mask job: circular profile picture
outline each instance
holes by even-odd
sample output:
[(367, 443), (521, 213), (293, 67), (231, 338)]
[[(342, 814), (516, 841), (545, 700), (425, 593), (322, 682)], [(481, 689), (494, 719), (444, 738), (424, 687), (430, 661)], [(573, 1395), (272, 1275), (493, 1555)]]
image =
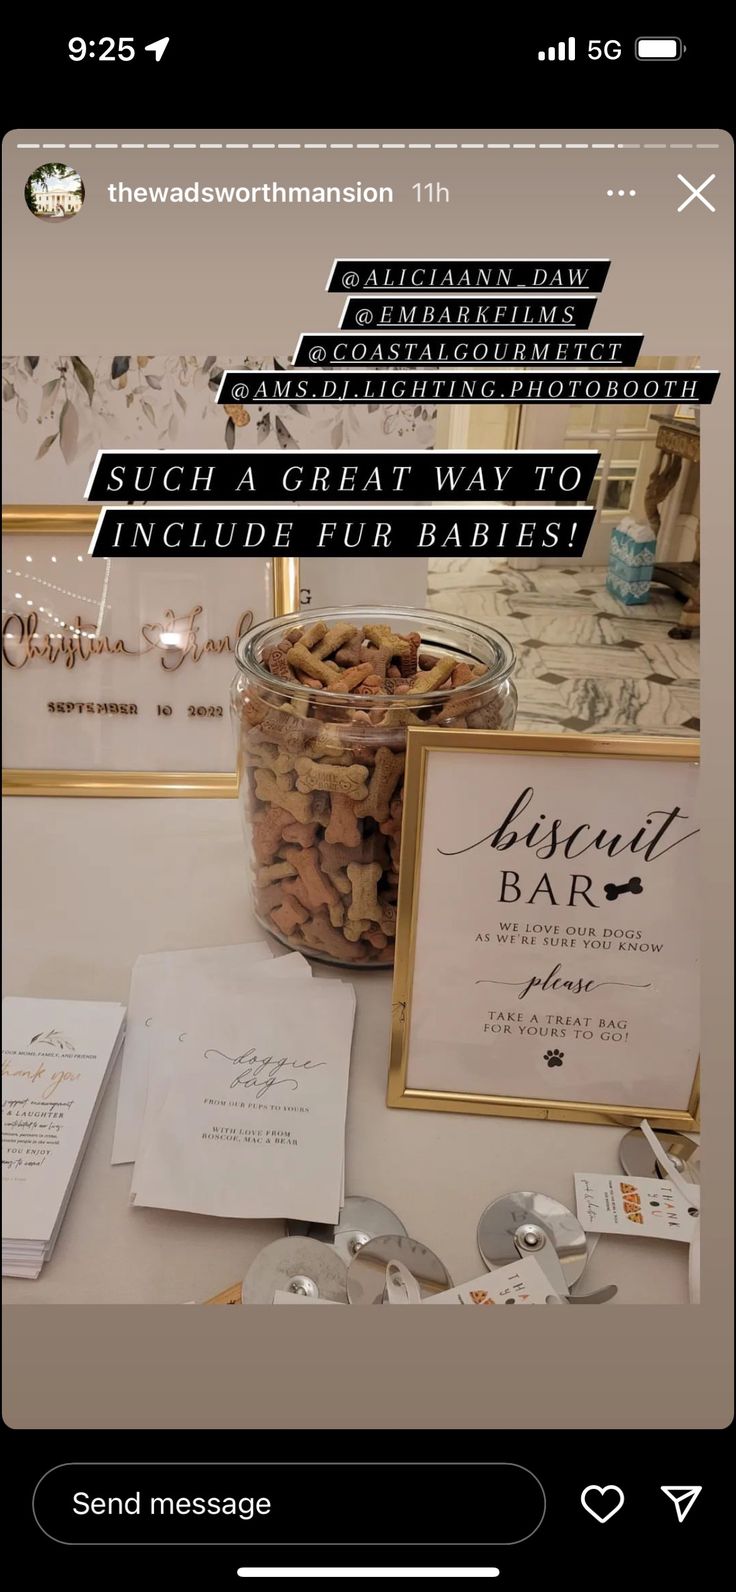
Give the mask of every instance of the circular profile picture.
[(40, 165), (29, 176), (25, 185), (25, 201), (32, 214), (39, 219), (49, 222), (58, 222), (68, 220), (80, 211), (84, 202), (85, 192), (81, 177), (75, 169), (65, 164), (53, 162)]

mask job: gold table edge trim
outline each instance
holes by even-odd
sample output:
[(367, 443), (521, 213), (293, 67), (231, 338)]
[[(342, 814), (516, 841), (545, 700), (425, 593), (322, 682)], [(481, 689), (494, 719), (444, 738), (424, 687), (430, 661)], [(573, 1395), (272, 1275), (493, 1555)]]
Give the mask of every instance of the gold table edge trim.
[(2, 777), (2, 796), (81, 797), (202, 798), (221, 799), (235, 797), (238, 791), (237, 772), (151, 771), (40, 770), (4, 769)]

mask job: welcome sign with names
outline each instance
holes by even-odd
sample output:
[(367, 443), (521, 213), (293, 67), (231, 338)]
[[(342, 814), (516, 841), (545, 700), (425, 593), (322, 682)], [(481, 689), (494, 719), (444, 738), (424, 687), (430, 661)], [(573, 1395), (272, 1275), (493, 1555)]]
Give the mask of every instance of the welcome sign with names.
[(627, 1123), (652, 1115), (661, 1125), (694, 1126), (699, 1039), (697, 741), (409, 730), (389, 1104)]
[(88, 555), (89, 535), (80, 525), (80, 533), (4, 533), (2, 659), (4, 720), (3, 765), (16, 770), (92, 771), (101, 777), (137, 771), (165, 774), (183, 770), (206, 774), (230, 774), (235, 766), (228, 702), (238, 639), (272, 612), (272, 562), (264, 557), (239, 561), (236, 572), (217, 560), (92, 560)]

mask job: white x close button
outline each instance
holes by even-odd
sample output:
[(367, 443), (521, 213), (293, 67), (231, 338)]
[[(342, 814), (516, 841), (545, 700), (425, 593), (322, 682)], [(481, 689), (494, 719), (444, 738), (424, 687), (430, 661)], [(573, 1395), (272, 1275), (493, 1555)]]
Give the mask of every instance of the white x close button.
[(694, 199), (698, 199), (709, 211), (715, 212), (715, 206), (704, 195), (704, 191), (715, 179), (715, 173), (710, 174), (699, 186), (694, 185), (683, 175), (678, 173), (678, 180), (690, 191), (688, 196), (678, 207), (678, 214), (692, 203)]

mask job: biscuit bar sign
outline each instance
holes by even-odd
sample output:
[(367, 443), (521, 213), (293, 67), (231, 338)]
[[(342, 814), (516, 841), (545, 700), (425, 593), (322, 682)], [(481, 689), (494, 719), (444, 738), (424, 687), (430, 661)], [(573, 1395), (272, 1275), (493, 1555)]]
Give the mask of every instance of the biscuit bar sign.
[(595, 1122), (635, 1123), (645, 1116), (664, 1127), (691, 1128), (697, 1125), (698, 1017), (698, 742), (690, 740), (529, 735), (513, 732), (411, 731), (408, 736), (389, 1104)]

